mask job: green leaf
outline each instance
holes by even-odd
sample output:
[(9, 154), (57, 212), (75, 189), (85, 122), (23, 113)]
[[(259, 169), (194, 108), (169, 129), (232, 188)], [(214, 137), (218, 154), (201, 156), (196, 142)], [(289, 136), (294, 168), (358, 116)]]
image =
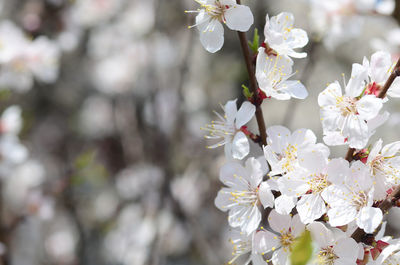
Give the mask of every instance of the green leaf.
[(244, 96), (247, 98), (251, 98), (253, 97), (253, 93), (251, 92), (250, 91), (248, 87), (244, 85), (242, 85), (243, 91)]
[(81, 153), (75, 160), (75, 168), (81, 170), (88, 166), (94, 161), (96, 154), (97, 153), (93, 150), (88, 150), (88, 151)]
[(253, 40), (251, 43), (249, 40), (249, 46), (252, 51), (254, 52), (252, 53), (257, 53), (259, 45), (259, 40), (258, 29), (256, 28), (255, 27)]
[(293, 244), (292, 252), (290, 256), (291, 264), (294, 265), (305, 265), (312, 257), (313, 250), (312, 245), (312, 241), (310, 232), (306, 230), (301, 236), (297, 238), (295, 242)]

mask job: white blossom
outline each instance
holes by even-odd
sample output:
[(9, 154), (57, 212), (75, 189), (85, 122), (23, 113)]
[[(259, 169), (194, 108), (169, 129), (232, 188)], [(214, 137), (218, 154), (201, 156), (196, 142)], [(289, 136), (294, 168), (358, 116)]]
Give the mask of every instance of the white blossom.
[(302, 83), (298, 80), (287, 80), (296, 73), (292, 73), (292, 68), (293, 62), (287, 57), (278, 54), (277, 56), (266, 54), (265, 48), (261, 47), (258, 50), (256, 69), (256, 77), (261, 90), (268, 96), (272, 97), (279, 100), (287, 100), (292, 97), (294, 98), (303, 99), (308, 96), (308, 92)]
[(333, 185), (331, 185), (322, 192), (322, 196), (329, 206), (328, 214), (329, 222), (332, 226), (339, 226), (348, 224), (355, 220), (358, 226), (366, 232), (371, 233), (378, 227), (382, 220), (383, 216), (382, 211), (378, 208), (372, 207), (374, 201), (373, 200), (374, 189), (372, 180), (369, 174), (368, 168), (360, 161), (355, 161), (347, 171), (342, 170), (342, 175), (346, 177), (341, 180), (335, 180)]
[(320, 114), (325, 137), (324, 140), (328, 145), (338, 145), (349, 144), (350, 147), (357, 148), (362, 148), (367, 144), (368, 140), (372, 133), (368, 126), (368, 121), (375, 119), (382, 107), (382, 99), (378, 98), (374, 95), (362, 95), (365, 85), (364, 81), (367, 75), (367, 71), (360, 64), (353, 64), (352, 76), (345, 88), (345, 93), (343, 96), (341, 87), (337, 81), (331, 84), (322, 92), (318, 95), (318, 103), (321, 108)]
[(225, 115), (223, 116), (215, 112), (219, 120), (213, 121), (211, 125), (207, 125), (203, 130), (209, 131), (210, 135), (204, 136), (208, 139), (217, 139), (221, 141), (207, 148), (214, 148), (225, 145), (225, 154), (227, 158), (242, 159), (249, 154), (250, 149), (248, 140), (245, 134), (239, 129), (251, 120), (255, 112), (255, 106), (249, 102), (244, 102), (241, 107), (237, 111), (236, 103), (237, 99), (227, 102), (223, 108)]
[(308, 225), (307, 228), (311, 233), (314, 244), (316, 248), (314, 257), (309, 265), (319, 265), (323, 264), (330, 265), (356, 265), (358, 253), (357, 249), (359, 248), (355, 240), (346, 236), (344, 232), (337, 230), (333, 232), (320, 222), (315, 222)]
[(264, 30), (265, 39), (265, 43), (272, 49), (278, 53), (278, 55), (288, 56), (296, 58), (303, 58), (307, 56), (307, 54), (303, 52), (303, 53), (296, 52), (294, 49), (301, 48), (305, 46), (308, 42), (307, 34), (303, 29), (294, 28), (294, 18), (293, 14), (287, 12), (283, 12), (275, 16), (269, 18), (268, 14), (266, 17), (266, 22)]
[(296, 238), (301, 235), (305, 228), (305, 224), (301, 223), (300, 219), (298, 215), (292, 217), (289, 215), (282, 215), (278, 213), (273, 209), (270, 213), (268, 217), (268, 221), (271, 228), (274, 231), (272, 232), (263, 229), (255, 234), (254, 240), (255, 244), (254, 248), (257, 253), (267, 253), (273, 251), (272, 260), (273, 265), (282, 265), (288, 264), (288, 258), (291, 252), (293, 244)]
[(308, 148), (313, 148), (316, 150), (320, 150), (324, 153), (329, 153), (329, 149), (325, 146), (321, 144), (316, 144), (316, 136), (310, 129), (299, 129), (291, 133), (286, 127), (280, 126), (272, 126), (267, 129), (267, 144), (264, 148), (264, 154), (271, 168), (270, 176), (273, 176), (294, 171), (298, 166), (298, 151)]
[(224, 41), (224, 31), (222, 23), (226, 24), (229, 29), (238, 31), (245, 32), (250, 28), (254, 21), (253, 15), (249, 7), (243, 5), (239, 5), (233, 0), (194, 0), (201, 5), (201, 8), (196, 11), (185, 11), (188, 12), (195, 12), (199, 14), (196, 17), (196, 25), (189, 27), (197, 27), (200, 33), (200, 40), (204, 48), (209, 52), (214, 53), (222, 48)]
[(368, 155), (366, 164), (370, 171), (372, 177), (375, 190), (374, 195), (374, 200), (381, 200), (386, 198), (387, 191), (400, 183), (399, 174), (400, 176), (400, 156), (398, 156), (400, 148), (400, 142), (396, 142), (386, 145), (382, 149), (382, 141), (380, 138), (374, 145)]
[(229, 224), (233, 227), (240, 227), (240, 229), (248, 235), (257, 229), (261, 219), (261, 213), (257, 205), (261, 204), (265, 207), (273, 207), (274, 197), (267, 182), (262, 182), (264, 176), (267, 172), (267, 166), (262, 157), (258, 159), (250, 158), (246, 161), (245, 168), (236, 162), (230, 162), (224, 165), (220, 171), (220, 179), (227, 187), (220, 190), (215, 200), (215, 204), (221, 211), (229, 211)]

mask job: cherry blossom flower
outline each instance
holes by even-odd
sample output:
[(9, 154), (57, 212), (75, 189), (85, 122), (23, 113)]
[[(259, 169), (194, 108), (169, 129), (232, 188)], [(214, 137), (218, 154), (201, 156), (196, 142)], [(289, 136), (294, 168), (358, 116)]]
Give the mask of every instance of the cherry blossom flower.
[(369, 153), (366, 164), (368, 166), (371, 175), (373, 179), (373, 183), (375, 188), (374, 197), (375, 200), (380, 200), (385, 199), (387, 195), (387, 191), (394, 186), (400, 184), (400, 178), (399, 180), (400, 170), (400, 158), (398, 155), (400, 148), (400, 142), (396, 142), (386, 145), (382, 149), (382, 141), (380, 138), (374, 145)]
[(233, 257), (227, 264), (234, 264), (235, 260), (244, 255), (249, 254), (248, 258), (246, 260), (242, 265), (247, 265), (251, 263), (255, 265), (267, 265), (262, 256), (262, 255), (255, 252), (254, 248), (257, 242), (254, 242), (255, 237), (254, 236), (256, 232), (252, 233), (249, 235), (234, 229), (230, 231), (230, 236), (229, 241), (232, 245), (233, 249), (232, 253)]
[(245, 167), (235, 162), (230, 162), (224, 165), (220, 171), (220, 179), (227, 187), (220, 190), (215, 200), (215, 204), (221, 211), (229, 211), (229, 224), (233, 227), (240, 227), (240, 229), (248, 235), (257, 229), (261, 219), (261, 213), (257, 207), (260, 203), (265, 207), (273, 207), (274, 197), (267, 182), (262, 182), (264, 176), (267, 172), (267, 166), (264, 159), (262, 157), (258, 159), (250, 158), (245, 162)]
[[(371, 61), (364, 57), (362, 66), (367, 70), (368, 74), (366, 81), (367, 85), (365, 93), (368, 94), (373, 94), (378, 96), (383, 87), (385, 83), (388, 79), (393, 69), (394, 65), (390, 54), (383, 51), (379, 51), (374, 53), (371, 57)], [(386, 94), (393, 97), (400, 97), (400, 78), (396, 78), (392, 84)]]
[(272, 263), (275, 265), (288, 264), (288, 258), (292, 250), (293, 243), (294, 243), (296, 238), (304, 231), (305, 225), (301, 223), (300, 219), (298, 215), (292, 217), (289, 215), (282, 215), (278, 213), (273, 209), (270, 213), (268, 217), (268, 221), (271, 228), (274, 231), (272, 232), (263, 229), (255, 234), (254, 240), (255, 244), (254, 248), (257, 253), (267, 253), (273, 251), (272, 259)]
[(357, 148), (362, 148), (366, 145), (371, 134), (371, 132), (368, 126), (368, 121), (373, 120), (378, 114), (382, 106), (382, 99), (378, 98), (374, 95), (362, 95), (365, 83), (364, 81), (367, 75), (367, 71), (359, 64), (353, 64), (352, 75), (345, 89), (345, 93), (343, 96), (341, 87), (337, 81), (331, 84), (322, 92), (318, 95), (318, 103), (321, 108), (321, 118), (324, 134), (327, 138), (323, 140), (329, 145), (338, 145), (349, 144), (350, 147)]
[(342, 173), (345, 177), (343, 181), (335, 180), (333, 185), (331, 185), (323, 191), (321, 195), (328, 204), (330, 208), (327, 213), (329, 218), (329, 223), (333, 226), (339, 226), (348, 224), (353, 221), (356, 220), (357, 225), (367, 233), (371, 233), (378, 227), (382, 220), (383, 216), (382, 211), (378, 208), (372, 207), (373, 203), (373, 199), (374, 189), (372, 180), (369, 174), (368, 168), (360, 161), (356, 161), (351, 166), (347, 171), (347, 172), (342, 169)]
[(271, 170), (268, 175), (273, 176), (291, 172), (298, 168), (298, 151), (304, 149), (309, 148), (317, 150), (329, 155), (329, 149), (322, 144), (316, 144), (316, 136), (310, 129), (299, 129), (291, 133), (286, 127), (280, 126), (272, 126), (267, 129), (267, 144), (264, 148), (264, 155), (271, 167)]
[(224, 31), (222, 23), (226, 24), (231, 30), (246, 32), (254, 22), (253, 15), (249, 7), (243, 5), (239, 5), (233, 0), (195, 0), (201, 5), (201, 9), (194, 11), (185, 11), (189, 13), (195, 12), (199, 14), (196, 17), (196, 24), (189, 27), (197, 27), (200, 33), (200, 41), (205, 49), (209, 52), (214, 53), (222, 48), (224, 41)]
[(389, 239), (387, 242), (388, 245), (384, 248), (376, 259), (377, 260), (372, 260), (372, 259), (366, 264), (369, 265), (395, 265), (400, 264), (400, 240), (398, 239)]
[(308, 92), (302, 83), (298, 80), (287, 80), (296, 73), (292, 73), (292, 66), (293, 62), (287, 57), (279, 55), (267, 55), (265, 48), (261, 47), (258, 50), (256, 69), (256, 77), (261, 90), (268, 96), (272, 97), (279, 100), (287, 100), (292, 97), (294, 98), (303, 99), (308, 96)]
[(218, 121), (212, 121), (212, 125), (207, 125), (202, 129), (207, 131), (211, 134), (204, 136), (208, 139), (222, 139), (217, 143), (207, 147), (210, 148), (214, 148), (225, 145), (225, 154), (227, 158), (243, 159), (244, 157), (248, 155), (250, 149), (248, 140), (245, 134), (240, 130), (244, 125), (251, 120), (255, 112), (255, 106), (248, 102), (244, 102), (241, 107), (237, 111), (236, 103), (237, 99), (228, 101), (224, 107), (222, 107), (225, 112), (225, 116), (222, 116), (216, 112), (215, 113), (219, 119)]
[(345, 233), (338, 230), (334, 232), (329, 229), (324, 225), (320, 222), (315, 222), (308, 225), (307, 228), (311, 233), (313, 241), (316, 246), (315, 256), (310, 264), (315, 265), (325, 264), (328, 265), (356, 265), (356, 262), (358, 254), (357, 249), (359, 248), (355, 240), (351, 238), (347, 237)]
[(309, 150), (299, 152), (299, 161), (300, 169), (281, 177), (278, 181), (281, 192), (289, 196), (302, 197), (297, 203), (296, 208), (300, 218), (303, 223), (307, 224), (312, 222), (326, 213), (327, 209), (321, 194), (333, 181), (343, 179), (342, 172), (348, 170), (348, 162), (341, 158), (335, 159), (328, 161), (328, 157), (323, 153), (319, 151)]
[(305, 46), (308, 42), (308, 37), (306, 32), (302, 29), (294, 28), (294, 18), (293, 14), (287, 12), (283, 12), (275, 16), (269, 18), (268, 14), (266, 17), (266, 22), (264, 30), (265, 40), (266, 45), (270, 48), (274, 50), (279, 55), (288, 56), (296, 58), (303, 58), (307, 56), (306, 52), (301, 53), (294, 51), (294, 49), (301, 48)]

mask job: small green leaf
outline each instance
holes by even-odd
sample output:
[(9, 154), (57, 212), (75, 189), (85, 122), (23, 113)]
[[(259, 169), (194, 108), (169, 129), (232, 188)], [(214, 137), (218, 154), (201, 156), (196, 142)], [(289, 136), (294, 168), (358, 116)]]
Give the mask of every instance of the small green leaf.
[(93, 161), (96, 155), (96, 152), (93, 150), (88, 150), (88, 151), (81, 153), (75, 160), (75, 168), (81, 170), (90, 165)]
[(255, 27), (253, 40), (251, 43), (249, 40), (249, 46), (252, 51), (254, 52), (252, 53), (257, 53), (259, 45), (259, 40), (258, 29), (256, 28)]
[(292, 252), (290, 256), (290, 260), (292, 265), (306, 265), (308, 261), (312, 258), (313, 249), (312, 246), (312, 241), (310, 232), (306, 230), (301, 236), (297, 238), (295, 242), (293, 243), (293, 247)]
[(243, 85), (242, 84), (243, 92), (244, 96), (247, 98), (251, 98), (253, 97), (253, 93), (249, 91), (249, 88), (247, 86)]

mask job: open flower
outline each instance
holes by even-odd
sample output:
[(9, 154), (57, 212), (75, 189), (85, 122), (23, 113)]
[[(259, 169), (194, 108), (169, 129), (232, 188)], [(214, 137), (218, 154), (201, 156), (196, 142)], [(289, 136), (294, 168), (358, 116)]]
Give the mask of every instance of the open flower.
[(265, 207), (273, 207), (274, 203), (274, 197), (267, 182), (262, 182), (264, 176), (267, 172), (267, 166), (263, 158), (256, 159), (254, 158), (249, 158), (246, 162), (245, 168), (236, 162), (230, 162), (224, 165), (220, 171), (220, 179), (227, 187), (220, 190), (215, 200), (215, 204), (221, 211), (229, 211), (229, 224), (233, 227), (240, 227), (240, 229), (248, 235), (257, 229), (261, 219), (261, 213), (257, 207), (260, 203)]
[(223, 108), (225, 112), (225, 116), (222, 116), (216, 112), (214, 113), (218, 116), (219, 120), (213, 121), (211, 125), (206, 125), (203, 130), (209, 131), (210, 135), (204, 136), (208, 139), (222, 139), (217, 143), (207, 147), (210, 148), (214, 148), (225, 145), (225, 153), (228, 158), (242, 159), (249, 154), (249, 143), (245, 134), (240, 130), (245, 124), (251, 120), (255, 112), (255, 106), (248, 102), (243, 103), (238, 111), (236, 104), (237, 99), (227, 102)]
[(195, 11), (185, 11), (188, 12), (194, 12), (199, 13), (196, 17), (196, 23), (193, 27), (197, 27), (200, 33), (200, 40), (204, 48), (211, 53), (215, 53), (216, 51), (220, 50), (224, 42), (224, 31), (222, 23), (226, 24), (231, 30), (246, 32), (254, 22), (254, 19), (250, 8), (244, 5), (239, 5), (233, 0), (196, 0), (201, 6), (201, 8)]
[(331, 84), (322, 92), (318, 95), (318, 103), (321, 108), (320, 114), (324, 133), (327, 138), (323, 140), (329, 145), (338, 145), (349, 144), (350, 147), (357, 148), (362, 148), (366, 145), (371, 134), (371, 132), (368, 126), (368, 121), (373, 120), (378, 114), (382, 106), (382, 99), (378, 98), (374, 95), (362, 95), (365, 87), (365, 79), (367, 75), (367, 71), (359, 64), (353, 64), (352, 76), (345, 88), (345, 95), (343, 95), (341, 87), (337, 81)]
[(369, 153), (366, 164), (368, 167), (371, 175), (373, 179), (374, 189), (375, 187), (374, 198), (376, 200), (381, 200), (386, 198), (387, 191), (394, 186), (400, 184), (400, 158), (399, 154), (400, 146), (400, 141), (396, 142), (386, 145), (382, 148), (382, 141), (380, 138), (374, 145)]
[(357, 161), (352, 164), (351, 168), (347, 170), (347, 172), (342, 169), (342, 173), (345, 177), (344, 181), (335, 180), (333, 185), (331, 185), (322, 192), (322, 196), (328, 204), (330, 208), (327, 213), (329, 218), (329, 223), (333, 226), (340, 226), (348, 224), (353, 221), (356, 220), (357, 225), (367, 233), (372, 233), (378, 227), (382, 220), (383, 216), (382, 211), (378, 208), (372, 207), (373, 203), (373, 199), (374, 189), (372, 180), (369, 174), (368, 168), (360, 161)]
[(255, 246), (254, 248), (257, 253), (267, 253), (273, 251), (272, 259), (272, 263), (275, 265), (287, 264), (288, 258), (292, 250), (293, 243), (294, 243), (296, 238), (301, 235), (305, 228), (305, 225), (301, 223), (300, 219), (298, 215), (293, 216), (293, 218), (289, 215), (282, 215), (278, 213), (273, 209), (268, 217), (268, 221), (270, 226), (274, 233), (263, 229), (255, 234), (254, 242)]
[(286, 127), (280, 126), (272, 126), (267, 129), (267, 144), (264, 148), (264, 155), (271, 167), (270, 176), (274, 176), (291, 172), (298, 168), (298, 152), (303, 149), (310, 148), (315, 150), (319, 150), (324, 153), (329, 155), (329, 149), (325, 146), (321, 144), (316, 144), (316, 136), (310, 129), (299, 129), (291, 133)]
[(326, 206), (321, 194), (333, 181), (343, 179), (342, 172), (348, 171), (348, 162), (341, 158), (328, 161), (327, 155), (319, 151), (311, 150), (307, 150), (305, 151), (299, 152), (299, 163), (300, 169), (283, 176), (278, 180), (280, 191), (287, 196), (292, 196), (301, 197), (297, 204), (296, 208), (302, 222), (306, 224), (310, 223), (322, 216), (327, 210)]
[[(368, 76), (366, 79), (367, 85), (365, 93), (368, 94), (373, 94), (378, 96), (383, 87), (385, 83), (388, 79), (392, 71), (394, 66), (390, 53), (382, 51), (379, 51), (374, 53), (371, 57), (371, 61), (364, 57), (362, 66), (368, 71)], [(387, 95), (394, 97), (400, 97), (400, 79), (396, 78), (387, 92)]]
[(293, 62), (287, 57), (279, 55), (269, 55), (265, 53), (265, 48), (261, 47), (258, 50), (256, 69), (256, 77), (261, 90), (268, 96), (272, 97), (279, 100), (287, 100), (292, 97), (294, 98), (303, 99), (308, 96), (308, 92), (302, 83), (298, 80), (287, 80), (295, 74), (292, 71), (292, 66)]
[(345, 233), (338, 230), (334, 233), (320, 222), (315, 222), (308, 225), (307, 228), (311, 233), (313, 241), (316, 247), (315, 255), (313, 259), (310, 264), (314, 265), (345, 265), (356, 265), (356, 262), (358, 254), (357, 250), (359, 247), (354, 239), (347, 237)]
[(295, 49), (304, 47), (308, 43), (308, 39), (307, 34), (304, 30), (293, 27), (294, 22), (294, 18), (293, 14), (287, 12), (283, 12), (270, 18), (267, 14), (265, 27), (264, 29), (265, 41), (268, 46), (279, 54), (296, 58), (303, 58), (307, 56), (306, 52), (300, 53), (293, 50)]
[(232, 245), (233, 249), (232, 253), (233, 257), (227, 264), (234, 264), (235, 260), (240, 257), (244, 255), (249, 255), (245, 262), (242, 264), (246, 265), (250, 264), (250, 262), (254, 265), (265, 265), (267, 264), (264, 260), (261, 254), (255, 252), (254, 246), (258, 242), (254, 242), (256, 232), (252, 233), (249, 235), (246, 234), (237, 230), (230, 230), (230, 236), (229, 241)]

